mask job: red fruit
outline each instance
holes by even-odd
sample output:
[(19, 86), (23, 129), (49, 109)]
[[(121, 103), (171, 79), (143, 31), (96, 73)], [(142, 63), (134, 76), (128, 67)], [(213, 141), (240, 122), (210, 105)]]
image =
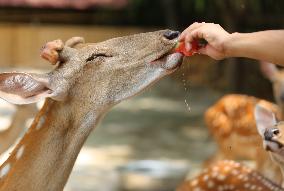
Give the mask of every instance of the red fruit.
[(182, 53), (185, 56), (191, 56), (197, 52), (198, 50), (199, 49), (203, 47), (204, 46), (206, 45), (204, 45), (199, 43), (198, 40), (195, 40), (191, 42), (191, 50), (189, 51), (187, 51), (185, 47), (185, 43), (183, 42), (178, 42), (175, 49), (174, 48), (174, 52)]

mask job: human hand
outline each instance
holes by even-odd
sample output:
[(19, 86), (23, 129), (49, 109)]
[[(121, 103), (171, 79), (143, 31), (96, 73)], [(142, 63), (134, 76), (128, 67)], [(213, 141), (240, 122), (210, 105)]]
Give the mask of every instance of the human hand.
[(206, 46), (198, 50), (198, 53), (204, 54), (209, 56), (217, 60), (220, 60), (226, 57), (226, 41), (229, 37), (231, 35), (220, 26), (220, 25), (212, 23), (203, 23), (205, 22), (199, 23), (195, 22), (182, 32), (179, 38), (179, 41), (184, 41), (187, 51), (191, 51), (191, 42), (195, 39), (205, 39), (208, 43)]

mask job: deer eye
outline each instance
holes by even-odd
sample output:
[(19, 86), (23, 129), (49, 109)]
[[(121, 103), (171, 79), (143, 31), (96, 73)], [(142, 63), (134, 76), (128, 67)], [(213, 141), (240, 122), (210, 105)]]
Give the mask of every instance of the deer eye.
[(98, 53), (96, 54), (94, 53), (90, 55), (86, 60), (86, 62), (90, 62), (96, 59), (101, 58), (108, 57), (112, 57), (108, 55), (103, 53)]

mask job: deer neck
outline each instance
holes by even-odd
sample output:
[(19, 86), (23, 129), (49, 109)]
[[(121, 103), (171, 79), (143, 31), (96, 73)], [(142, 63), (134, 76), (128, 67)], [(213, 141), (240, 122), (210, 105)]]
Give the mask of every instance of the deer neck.
[(76, 105), (69, 101), (68, 103), (56, 102), (48, 98), (42, 109), (38, 114), (29, 130), (15, 148), (10, 156), (0, 168), (0, 190), (55, 190), (63, 190), (79, 152), (83, 144), (93, 128), (97, 124), (100, 117), (96, 111), (84, 110), (77, 106), (76, 113), (72, 113)]
[(271, 158), (273, 162), (275, 162), (279, 167), (281, 171), (282, 177), (282, 186), (284, 186), (284, 178), (283, 180), (284, 174), (284, 160), (283, 156), (280, 155), (275, 153), (269, 152)]

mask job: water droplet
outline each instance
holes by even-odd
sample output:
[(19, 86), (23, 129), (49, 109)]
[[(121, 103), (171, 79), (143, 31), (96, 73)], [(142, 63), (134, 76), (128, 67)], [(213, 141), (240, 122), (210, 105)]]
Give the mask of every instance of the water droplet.
[(191, 111), (191, 109), (186, 99), (185, 98), (185, 103), (187, 108), (188, 108), (189, 111)]
[(191, 109), (187, 100), (188, 88), (189, 90), (187, 82), (185, 78), (185, 74), (183, 73), (182, 72), (183, 79), (182, 80), (184, 88), (185, 94), (185, 104), (189, 112), (190, 110), (191, 112)]

